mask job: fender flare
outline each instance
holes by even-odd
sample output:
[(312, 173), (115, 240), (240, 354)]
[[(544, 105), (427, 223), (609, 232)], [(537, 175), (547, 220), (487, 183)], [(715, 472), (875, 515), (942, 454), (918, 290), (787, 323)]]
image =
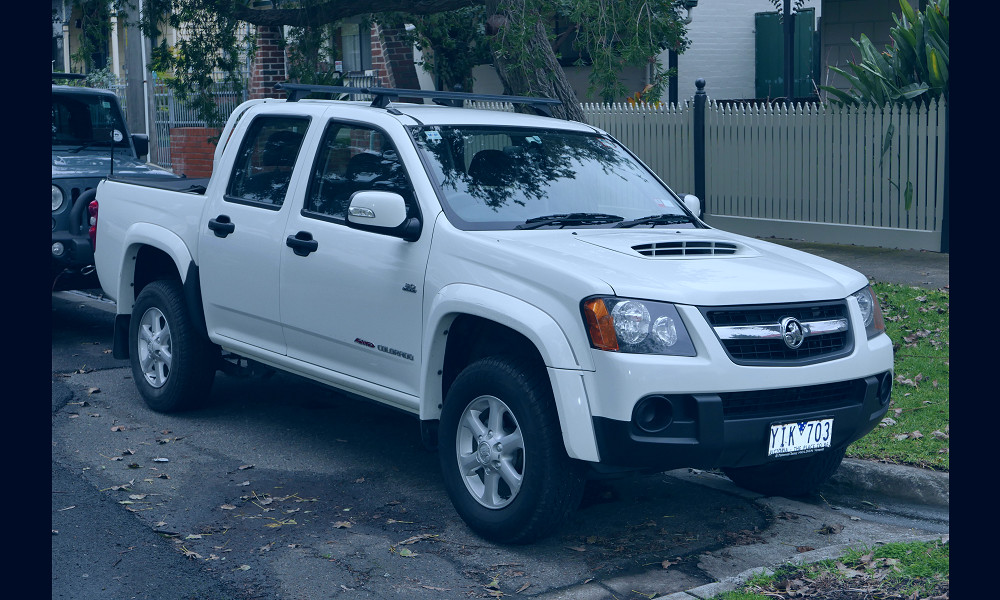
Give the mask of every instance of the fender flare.
[(135, 261), (141, 248), (147, 246), (158, 249), (169, 256), (177, 269), (182, 284), (186, 284), (190, 273), (190, 267), (194, 262), (191, 254), (183, 239), (170, 230), (151, 223), (134, 223), (125, 232), (123, 245), (125, 249), (120, 270), (121, 275), (118, 283), (117, 314), (131, 314), (134, 299), (133, 286), (135, 278)]
[[(443, 403), (441, 376), (443, 372), (448, 330), (459, 314), (477, 316), (505, 326), (523, 335), (537, 348), (546, 366), (555, 399), (556, 408), (567, 451), (571, 457), (587, 460), (597, 460), (596, 440), (593, 433), (591, 415), (580, 373), (594, 370), (589, 354), (576, 352), (564, 331), (553, 318), (539, 308), (515, 297), (484, 287), (468, 284), (452, 284), (440, 290), (433, 299), (425, 321), (427, 325), (423, 351), (425, 366), (421, 375), (420, 418), (422, 422), (439, 420)], [(572, 397), (573, 401), (565, 401), (564, 397)]]

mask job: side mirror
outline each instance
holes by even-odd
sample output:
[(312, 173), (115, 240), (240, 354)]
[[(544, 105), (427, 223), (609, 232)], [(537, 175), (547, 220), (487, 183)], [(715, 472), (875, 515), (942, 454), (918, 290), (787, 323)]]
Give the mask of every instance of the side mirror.
[(149, 152), (149, 139), (147, 135), (143, 134), (133, 134), (131, 137), (136, 153), (139, 158), (145, 157)]
[(405, 202), (401, 195), (393, 192), (377, 191), (359, 191), (352, 194), (346, 218), (347, 224), (353, 228), (400, 237), (407, 241), (415, 241), (419, 238), (421, 230), (421, 221), (417, 218), (407, 218), (407, 210)]
[(696, 196), (691, 194), (686, 194), (682, 196), (684, 204), (692, 213), (700, 219), (702, 216), (701, 200)]

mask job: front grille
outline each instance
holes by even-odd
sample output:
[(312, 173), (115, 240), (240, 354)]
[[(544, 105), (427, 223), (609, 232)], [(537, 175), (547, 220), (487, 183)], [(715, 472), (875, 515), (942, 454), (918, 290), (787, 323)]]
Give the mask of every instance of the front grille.
[(863, 379), (818, 385), (790, 388), (724, 393), (720, 394), (725, 419), (740, 419), (829, 410), (863, 404), (866, 385)]
[[(799, 348), (789, 348), (781, 338), (719, 339), (735, 364), (752, 365), (786, 366), (808, 364), (835, 359), (850, 353), (854, 346), (849, 327), (846, 331), (839, 331), (806, 337)], [(776, 326), (783, 318), (792, 317), (804, 324), (842, 320), (848, 321), (848, 309), (844, 300), (805, 304), (742, 306), (701, 308), (702, 313), (718, 334), (720, 329), (728, 327), (763, 326)]]
[(732, 255), (737, 253), (737, 245), (729, 242), (703, 241), (671, 241), (638, 245), (633, 247), (640, 255), (653, 257), (666, 256), (713, 255)]

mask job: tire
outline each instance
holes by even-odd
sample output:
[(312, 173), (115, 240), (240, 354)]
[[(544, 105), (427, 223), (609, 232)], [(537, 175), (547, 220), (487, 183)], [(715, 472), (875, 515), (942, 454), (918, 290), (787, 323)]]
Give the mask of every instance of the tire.
[(566, 454), (549, 380), (544, 370), (512, 357), (488, 357), (472, 363), (459, 374), (447, 394), (439, 425), (439, 457), (446, 490), (459, 515), (474, 532), (492, 542), (508, 544), (528, 543), (553, 533), (568, 514), (579, 506), (583, 490), (583, 465)]
[(168, 413), (194, 408), (206, 398), (213, 382), (217, 361), (217, 349), (196, 329), (185, 304), (181, 284), (173, 280), (159, 280), (150, 283), (142, 289), (133, 308), (129, 331), (130, 360), (133, 378), (140, 394), (148, 406), (154, 411)]
[(757, 466), (723, 469), (724, 473), (738, 486), (768, 496), (778, 495), (791, 497), (808, 495), (814, 492), (823, 484), (829, 480), (839, 467), (844, 457), (846, 448), (834, 450), (826, 450), (808, 457), (791, 460), (780, 460)]

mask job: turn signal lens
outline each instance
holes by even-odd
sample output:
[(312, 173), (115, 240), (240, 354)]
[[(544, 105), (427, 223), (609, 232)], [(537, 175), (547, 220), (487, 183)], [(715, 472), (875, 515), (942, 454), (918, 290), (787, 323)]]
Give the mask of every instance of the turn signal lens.
[(584, 302), (583, 309), (587, 324), (589, 336), (594, 347), (605, 351), (618, 351), (619, 348), (613, 319), (609, 313), (603, 299), (596, 298)]

